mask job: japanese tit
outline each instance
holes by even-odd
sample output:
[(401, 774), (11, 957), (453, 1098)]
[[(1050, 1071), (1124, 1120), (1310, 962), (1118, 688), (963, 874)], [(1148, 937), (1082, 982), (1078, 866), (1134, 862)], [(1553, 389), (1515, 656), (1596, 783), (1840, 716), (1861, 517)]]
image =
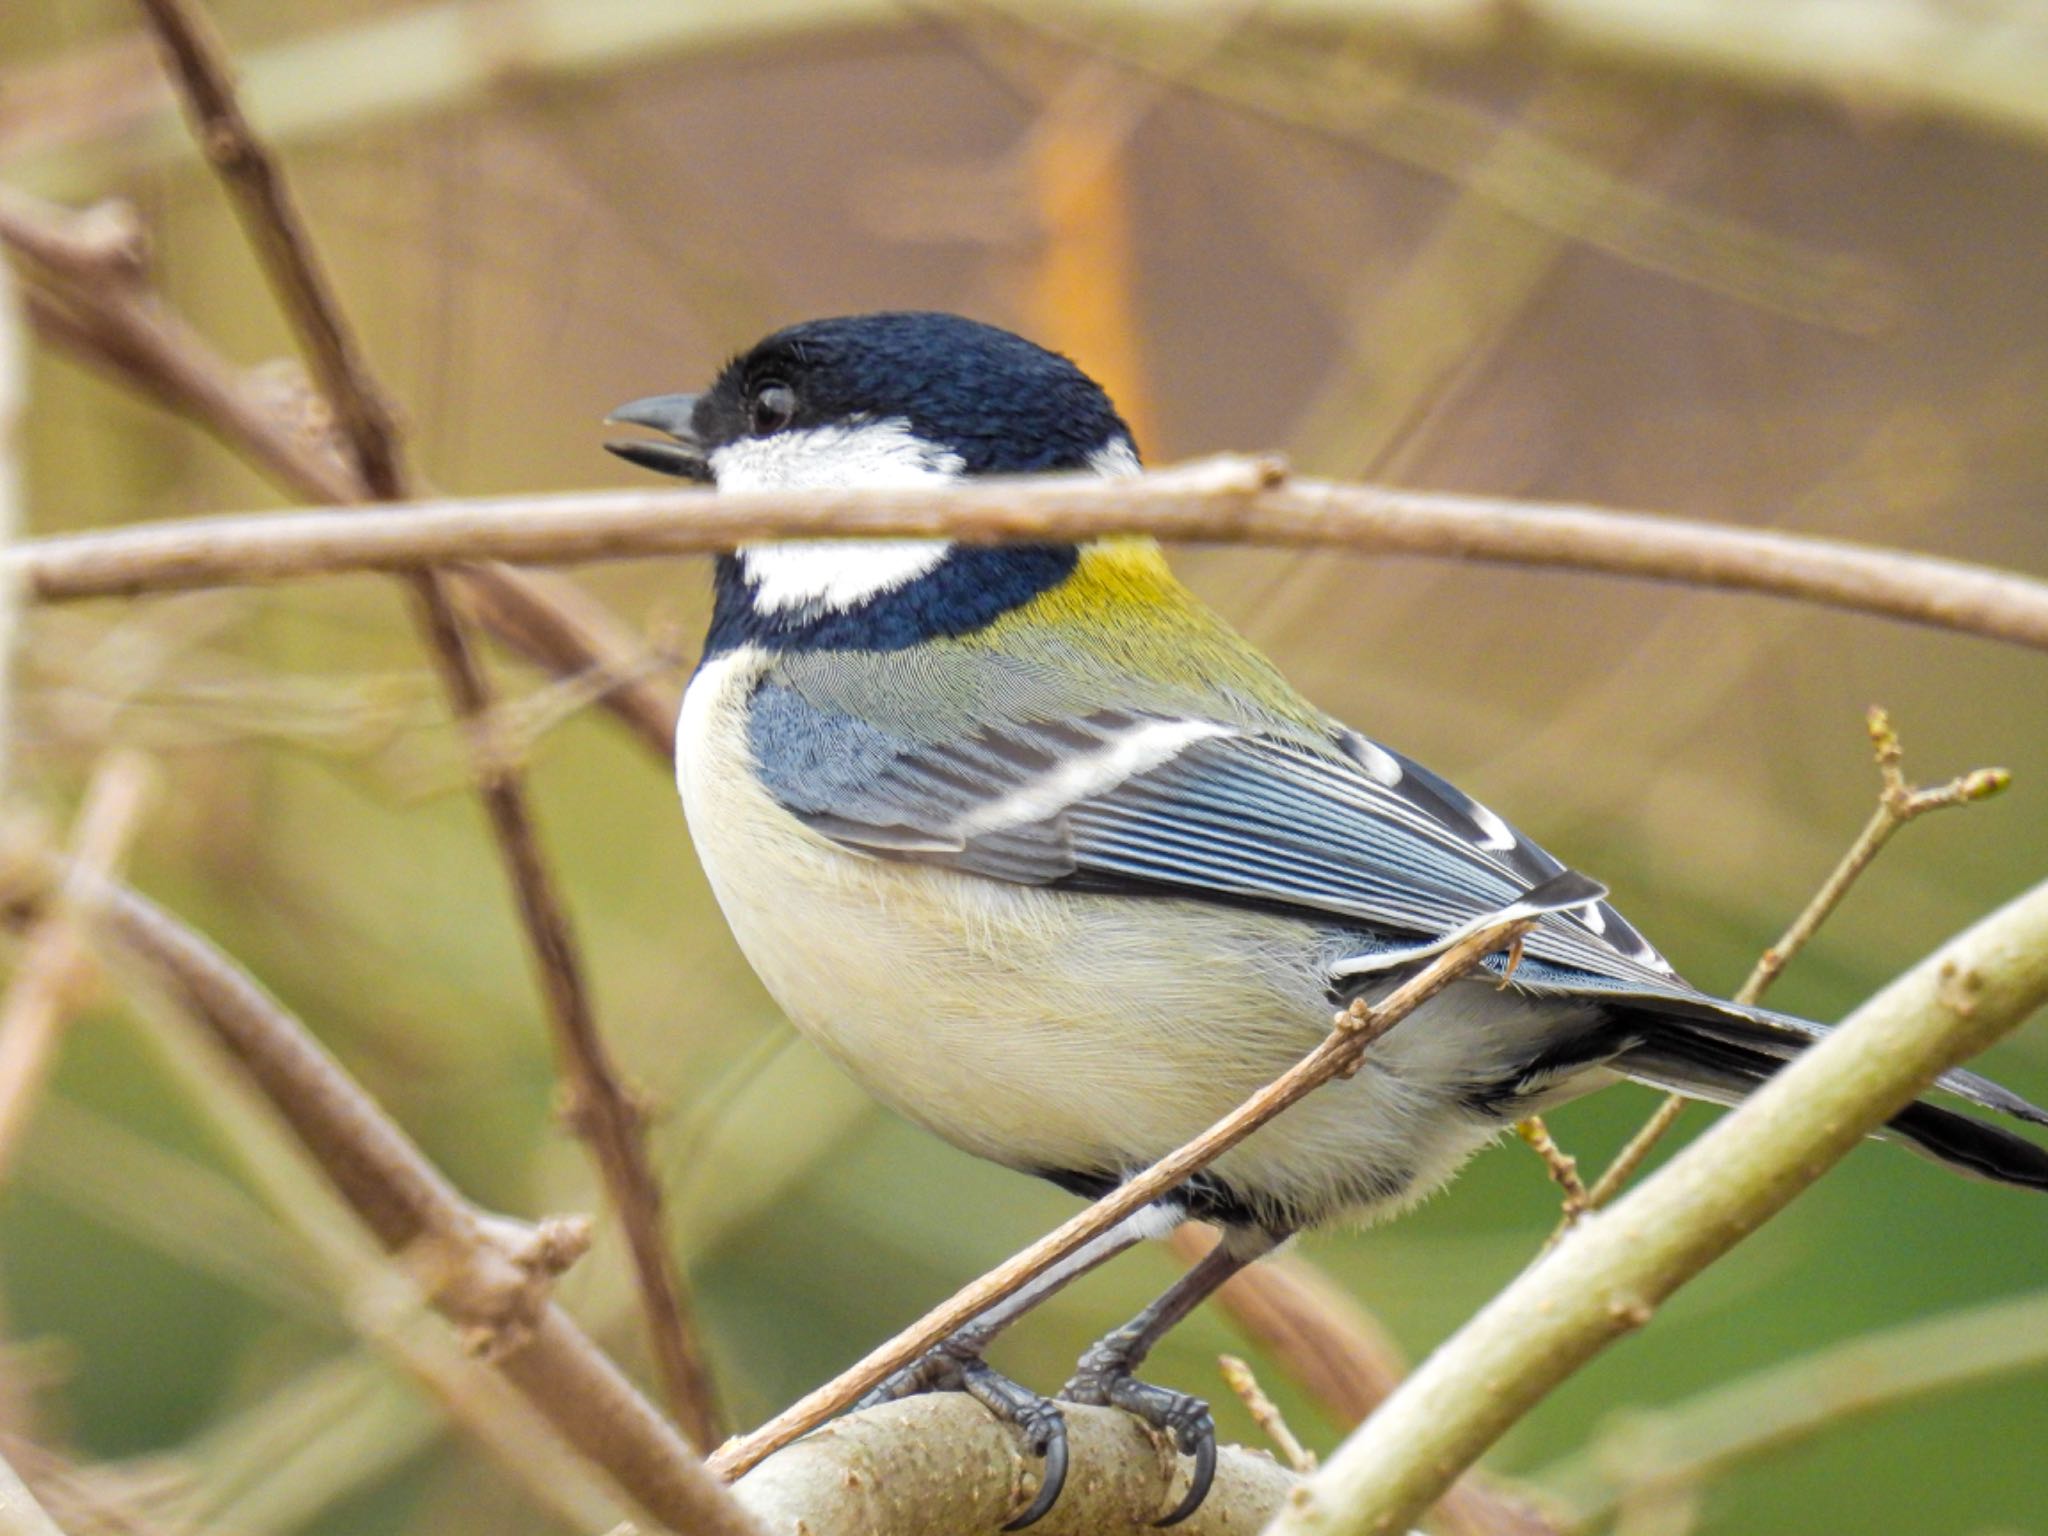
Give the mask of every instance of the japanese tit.
[[(1386, 992), (1457, 930), (1538, 888), (1569, 903), (1543, 917), (1509, 976), (1501, 955), (1374, 1044), (1356, 1076), (1319, 1090), (1153, 1207), (878, 1390), (964, 1389), (1025, 1430), (1048, 1464), (1038, 1497), (1012, 1529), (1050, 1509), (1065, 1469), (1058, 1408), (982, 1363), (992, 1335), (1059, 1283), (1191, 1215), (1219, 1224), (1226, 1240), (1142, 1315), (1088, 1351), (1063, 1398), (1124, 1407), (1173, 1434), (1197, 1463), (1174, 1522), (1201, 1503), (1214, 1461), (1214, 1431), (1203, 1403), (1134, 1378), (1149, 1348), (1230, 1274), (1307, 1225), (1386, 1217), (1421, 1199), (1513, 1121), (1622, 1078), (1731, 1104), (1821, 1034), (1819, 1025), (1697, 992), (1607, 901), (1500, 816), (1417, 763), (1325, 715), (1174, 579), (1149, 539), (979, 547), (934, 540), (766, 542), (718, 558), (710, 632), (677, 729), (678, 781), (695, 846), (738, 943), (788, 1016), (883, 1103), (963, 1149), (1095, 1197), (1196, 1134), (1295, 1062), (1326, 1033), (1333, 1007)], [(1067, 360), (1001, 330), (946, 314), (888, 313), (808, 322), (775, 333), (727, 366), (707, 393), (635, 400), (611, 417), (667, 436), (608, 445), (635, 464), (732, 490), (839, 489), (1047, 471), (1137, 474), (1138, 451), (1106, 393)], [(1921, 1101), (1892, 1119), (1886, 1134), (1961, 1171), (2048, 1190), (2048, 1151), (1960, 1112)], [(1968, 1102), (2040, 1125), (2048, 1114), (1976, 1075), (1954, 1071), (1939, 1086)]]

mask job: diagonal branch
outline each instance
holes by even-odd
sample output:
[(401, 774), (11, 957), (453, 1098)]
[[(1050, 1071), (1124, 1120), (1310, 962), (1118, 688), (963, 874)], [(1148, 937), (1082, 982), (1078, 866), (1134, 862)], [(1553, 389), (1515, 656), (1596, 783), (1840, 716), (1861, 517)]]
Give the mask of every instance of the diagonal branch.
[(1570, 570), (1767, 594), (1898, 619), (2048, 651), (2048, 581), (2019, 573), (1876, 545), (1653, 514), (1293, 477), (1274, 459), (1222, 455), (1128, 481), (1057, 477), (881, 491), (722, 493), (659, 489), (421, 502), (353, 514), (298, 512), (193, 519), (25, 542), (3, 556), (33, 599), (50, 601), (271, 582), (354, 571), (404, 571), (471, 558), (539, 565), (714, 552), (751, 541), (781, 538), (953, 536), (977, 542), (1084, 539), (1133, 532), (1184, 542), (1236, 542)]
[(1269, 1530), (1272, 1536), (1356, 1536), (1411, 1527), (1452, 1480), (1558, 1384), (1612, 1341), (1645, 1324), (1668, 1296), (1781, 1209), (1948, 1068), (1992, 1043), (2048, 1000), (2048, 886), (2042, 884), (1975, 925), (1886, 988), (1623, 1199), (1579, 1225), (1431, 1356), (1288, 1503)]
[[(537, 965), (559, 1056), (572, 1088), (571, 1126), (590, 1145), (627, 1237), (655, 1357), (673, 1409), (695, 1443), (708, 1446), (718, 1438), (718, 1417), (709, 1373), (690, 1328), (682, 1284), (662, 1229), (659, 1185), (647, 1152), (640, 1109), (623, 1088), (598, 1029), (567, 911), (545, 860), (522, 782), (483, 738), (493, 701), (491, 684), (472, 648), (448, 578), (434, 569), (409, 573), (419, 620), (456, 714), (470, 728), (481, 795), (515, 891), (522, 923)], [(373, 378), (274, 159), (241, 109), (223, 48), (192, 0), (138, 0), (164, 53), (201, 147), (215, 168), (301, 346), (364, 486), (374, 499), (392, 500), (416, 493), (392, 414)]]
[[(1897, 830), (1928, 811), (1982, 800), (2007, 788), (2011, 778), (2004, 768), (1977, 769), (1932, 787), (1915, 787), (1905, 779), (1901, 766), (1904, 751), (1886, 710), (1872, 705), (1866, 723), (1880, 775), (1880, 788), (1871, 818), (1827, 878), (1780, 938), (1765, 950), (1733, 999), (1741, 1004), (1756, 1004), (1787, 965), (1808, 943)], [(1616, 1196), (1691, 1102), (1685, 1095), (1670, 1094), (1626, 1143), (1576, 1208), (1567, 1206), (1566, 1224), (1587, 1210), (1603, 1207)]]

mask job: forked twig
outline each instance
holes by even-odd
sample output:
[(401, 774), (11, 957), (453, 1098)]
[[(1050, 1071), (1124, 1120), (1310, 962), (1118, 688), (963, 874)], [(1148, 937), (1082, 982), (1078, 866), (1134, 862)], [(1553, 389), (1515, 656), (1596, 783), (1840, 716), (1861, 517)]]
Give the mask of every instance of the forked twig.
[[(569, 1123), (590, 1144), (628, 1240), (654, 1354), (675, 1414), (698, 1446), (716, 1441), (719, 1421), (709, 1375), (689, 1322), (682, 1284), (662, 1228), (659, 1184), (647, 1154), (640, 1109), (624, 1089), (597, 1027), (568, 915), (544, 856), (521, 779), (479, 740), (477, 782), (516, 894), (522, 923), (536, 962), (560, 1058), (573, 1095)], [(373, 378), (271, 153), (240, 108), (224, 51), (192, 0), (138, 0), (167, 58), (202, 149), (215, 168), (286, 314), (366, 489), (375, 500), (395, 500), (415, 494), (393, 415)], [(492, 687), (470, 643), (450, 585), (442, 572), (424, 568), (410, 576), (420, 622), (456, 714), (477, 736), (492, 707)]]
[[(2011, 773), (2002, 768), (1977, 769), (1932, 787), (1914, 787), (1903, 777), (1901, 743), (1885, 709), (1872, 705), (1865, 718), (1880, 776), (1879, 795), (1870, 819), (1811, 900), (1774, 944), (1765, 950), (1733, 1000), (1754, 1005), (1841, 902), (1851, 886), (1900, 827), (1930, 811), (1984, 799), (2008, 787)], [(1592, 1188), (1582, 1209), (1600, 1209), (1618, 1193), (1680, 1116), (1688, 1100), (1677, 1094), (1669, 1095), (1617, 1155)]]

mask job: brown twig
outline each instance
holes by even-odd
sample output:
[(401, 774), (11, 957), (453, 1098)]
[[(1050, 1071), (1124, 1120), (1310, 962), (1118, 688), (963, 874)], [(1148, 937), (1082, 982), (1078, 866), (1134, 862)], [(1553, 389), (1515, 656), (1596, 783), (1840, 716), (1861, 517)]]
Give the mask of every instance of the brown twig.
[(950, 535), (979, 542), (1082, 539), (1125, 531), (1190, 542), (1227, 541), (1568, 569), (1775, 595), (1900, 619), (2048, 650), (2048, 582), (2007, 571), (1878, 546), (1657, 515), (1292, 477), (1273, 459), (1220, 457), (1132, 480), (1062, 478), (881, 491), (721, 494), (661, 489), (434, 502), (386, 507), (354, 517), (308, 512), (199, 519), (29, 542), (8, 555), (33, 597), (45, 601), (268, 582), (348, 571), (402, 571), (467, 559), (549, 564), (712, 552), (763, 539)]
[[(2011, 775), (2003, 768), (1977, 769), (1930, 788), (1909, 785), (1901, 768), (1903, 749), (1885, 709), (1872, 705), (1865, 718), (1880, 776), (1880, 787), (1876, 805), (1868, 822), (1809, 902), (1775, 943), (1765, 950), (1733, 1000), (1754, 1005), (1841, 903), (1851, 887), (1898, 829), (1931, 810), (1982, 800), (2008, 787)], [(1582, 1210), (1602, 1208), (1624, 1186), (1690, 1102), (1682, 1095), (1669, 1095), (1623, 1147), (1589, 1192)]]
[[(302, 1143), (384, 1249), (407, 1259), (435, 1306), (490, 1358), (563, 1436), (669, 1530), (760, 1536), (679, 1434), (549, 1296), (553, 1278), (576, 1253), (575, 1233), (547, 1224), (530, 1229), (473, 1208), (297, 1020), (217, 947), (146, 898), (120, 883), (80, 877), (75, 889), (95, 933), (144, 968), (213, 1033), (290, 1122)], [(72, 878), (74, 864), (16, 836), (0, 845), (0, 890), (9, 909), (34, 915)]]
[(130, 750), (110, 754), (94, 773), (77, 818), (73, 839), (74, 873), (26, 937), (24, 954), (0, 1006), (0, 1182), (4, 1182), (11, 1157), (48, 1073), (72, 996), (85, 973), (85, 920), (76, 884), (115, 876), (151, 795), (153, 779), (148, 761)]
[(1358, 1002), (1336, 1016), (1330, 1033), (1296, 1065), (1183, 1146), (1169, 1153), (1067, 1222), (966, 1287), (827, 1384), (809, 1394), (753, 1432), (728, 1442), (711, 1459), (712, 1469), (729, 1478), (739, 1476), (767, 1456), (845, 1409), (881, 1380), (1087, 1243), (1168, 1192), (1320, 1085), (1356, 1071), (1370, 1044), (1491, 954), (1534, 925), (1535, 918), (1517, 906), (1477, 925), (1374, 1007)]
[(1515, 1125), (1516, 1133), (1543, 1161), (1551, 1178), (1561, 1189), (1564, 1217), (1567, 1223), (1574, 1221), (1589, 1208), (1589, 1193), (1580, 1175), (1576, 1159), (1565, 1151), (1555, 1140), (1541, 1116), (1529, 1116)]
[(1225, 1354), (1218, 1357), (1219, 1370), (1226, 1384), (1293, 1470), (1299, 1474), (1313, 1471), (1317, 1463), (1315, 1455), (1302, 1444), (1287, 1424), (1283, 1413), (1260, 1386), (1250, 1365), (1240, 1357)]
[[(479, 753), (478, 786), (511, 879), (548, 1008), (560, 1062), (572, 1092), (570, 1125), (591, 1147), (628, 1241), (653, 1351), (672, 1408), (688, 1435), (701, 1447), (715, 1442), (720, 1428), (710, 1376), (689, 1323), (680, 1277), (662, 1228), (660, 1187), (647, 1153), (640, 1110), (625, 1090), (598, 1029), (567, 911), (547, 865), (521, 779), (485, 750)], [(241, 109), (223, 47), (192, 0), (139, 0), (186, 104), (195, 136), (219, 176), (299, 342), (364, 487), (377, 501), (415, 495), (394, 417), (369, 369), (274, 158)], [(441, 571), (423, 569), (409, 573), (419, 620), (457, 716), (478, 733), (492, 706), (492, 686), (471, 646), (451, 587)]]

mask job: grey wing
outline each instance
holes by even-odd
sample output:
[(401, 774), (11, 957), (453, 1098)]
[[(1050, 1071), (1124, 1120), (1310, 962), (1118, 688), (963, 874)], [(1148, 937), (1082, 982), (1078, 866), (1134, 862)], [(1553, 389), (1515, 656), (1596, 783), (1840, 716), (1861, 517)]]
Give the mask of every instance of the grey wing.
[[(769, 681), (755, 694), (750, 714), (750, 743), (762, 779), (783, 806), (827, 838), (873, 856), (930, 863), (1001, 881), (1086, 890), (1122, 890), (1287, 908), (1426, 943), (1496, 910), (1564, 870), (1561, 864), (1494, 814), (1425, 769), (1338, 726), (1326, 746), (1226, 723), (1105, 709), (1070, 718), (1005, 720), (958, 739), (915, 741), (815, 704), (795, 690)], [(1527, 941), (1528, 955), (1611, 985), (1688, 992), (1662, 957), (1604, 900), (1591, 900), (1546, 920)]]

